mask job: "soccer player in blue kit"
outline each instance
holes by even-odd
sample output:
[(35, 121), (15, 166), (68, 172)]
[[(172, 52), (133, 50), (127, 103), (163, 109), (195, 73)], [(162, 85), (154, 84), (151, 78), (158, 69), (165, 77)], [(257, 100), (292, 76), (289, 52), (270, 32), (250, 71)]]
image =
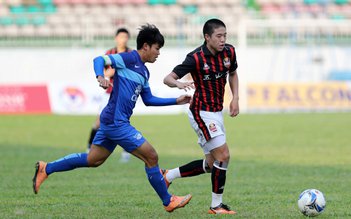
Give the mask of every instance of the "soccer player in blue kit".
[(183, 95), (177, 98), (159, 98), (152, 95), (148, 82), (149, 76), (149, 72), (145, 64), (147, 62), (151, 63), (155, 62), (160, 53), (160, 49), (164, 44), (164, 38), (156, 26), (147, 24), (141, 27), (137, 37), (137, 50), (127, 53), (100, 56), (94, 59), (94, 70), (96, 74), (99, 85), (105, 89), (111, 86), (110, 81), (104, 78), (104, 67), (110, 65), (117, 70), (114, 76), (113, 89), (108, 103), (100, 115), (101, 125), (94, 139), (89, 153), (79, 153), (71, 154), (52, 162), (47, 163), (42, 161), (36, 162), (36, 170), (33, 179), (33, 189), (35, 194), (37, 194), (41, 185), (48, 177), (52, 173), (72, 170), (76, 168), (87, 167), (98, 167), (107, 159), (118, 144), (125, 150), (142, 160), (145, 164), (145, 170), (150, 183), (162, 201), (166, 211), (171, 212), (178, 208), (184, 207), (190, 200), (192, 196), (189, 194), (185, 196), (177, 196), (169, 194), (158, 164), (158, 157), (157, 153), (150, 143), (145, 139), (143, 135), (130, 124), (130, 118), (139, 95), (140, 94), (145, 105), (150, 106), (161, 106), (181, 104), (185, 104), (190, 102), (191, 97), (187, 95)]

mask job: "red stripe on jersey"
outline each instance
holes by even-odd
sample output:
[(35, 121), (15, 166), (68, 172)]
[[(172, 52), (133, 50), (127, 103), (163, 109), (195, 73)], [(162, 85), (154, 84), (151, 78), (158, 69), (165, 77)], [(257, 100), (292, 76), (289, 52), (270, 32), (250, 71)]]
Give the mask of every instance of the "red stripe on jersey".
[[(223, 64), (223, 60), (220, 54), (217, 56), (219, 65), (219, 69), (222, 73), (224, 71)], [(225, 82), (222, 80), (226, 80), (224, 78), (220, 78), (217, 82), (216, 80), (216, 84), (218, 84), (220, 88), (224, 89), (222, 88), (225, 87)], [(221, 106), (219, 98), (217, 98), (219, 104), (217, 106), (217, 110), (220, 110), (220, 104)], [(222, 93), (222, 89), (220, 92), (219, 90), (220, 96)]]
[(219, 53), (218, 58), (218, 60), (220, 68), (220, 71), (223, 71), (223, 61)]
[[(204, 55), (204, 53), (202, 50), (201, 53), (200, 53), (203, 61), (204, 63), (204, 68), (206, 63), (208, 65), (206, 61), (206, 59)], [(209, 69), (204, 69), (207, 74), (209, 73)]]
[[(198, 76), (198, 82), (200, 85), (195, 92), (196, 92), (196, 91), (201, 93), (202, 95), (203, 101), (206, 101), (206, 92), (203, 79), (201, 76), (201, 74), (194, 74)], [(198, 72), (200, 72), (200, 61), (197, 53), (194, 54), (194, 55), (197, 65)], [(197, 100), (200, 101), (200, 98)]]
[[(220, 101), (218, 97), (218, 92), (220, 92), (220, 90), (217, 78), (215, 78), (215, 84), (214, 82), (216, 89), (216, 90), (211, 93), (212, 108), (215, 108), (215, 105), (219, 105), (220, 105)], [(215, 60), (213, 56), (211, 56), (211, 61), (213, 69), (213, 70), (216, 74), (217, 71), (215, 63)], [(215, 100), (216, 100), (216, 104), (215, 104)]]
[(234, 61), (234, 48), (232, 47), (230, 47), (231, 55), (231, 61)]
[[(213, 90), (212, 85), (210, 80), (208, 80), (205, 82), (208, 86), (209, 91), (208, 94), (210, 94), (210, 101), (212, 101), (213, 97)], [(209, 106), (208, 101), (205, 96), (206, 92), (205, 86), (203, 86), (202, 89), (202, 91), (204, 98), (205, 103), (207, 103), (206, 106), (206, 111), (210, 111), (210, 104)], [(205, 52), (201, 51), (201, 56), (204, 63), (204, 68), (205, 68), (205, 64), (208, 65), (207, 62), (206, 57), (205, 59), (204, 53)], [(207, 69), (204, 69), (206, 74), (209, 74), (209, 68)]]
[(200, 71), (200, 67), (199, 58), (197, 54), (195, 52), (194, 56), (196, 63), (196, 67), (197, 71)]
[[(194, 78), (194, 83), (196, 87), (195, 93), (195, 96), (196, 96), (198, 97), (193, 99), (195, 99), (195, 102), (193, 104), (195, 108), (197, 108), (199, 103), (198, 103), (200, 100), (199, 95), (196, 95), (196, 94), (200, 94), (198, 92), (199, 86), (201, 87), (201, 84), (199, 85), (200, 81), (200, 76), (198, 74), (194, 73), (193, 75), (192, 73), (193, 80)], [(200, 65), (199, 58), (197, 54), (194, 54), (194, 58), (196, 63), (196, 68), (197, 72), (200, 72)]]

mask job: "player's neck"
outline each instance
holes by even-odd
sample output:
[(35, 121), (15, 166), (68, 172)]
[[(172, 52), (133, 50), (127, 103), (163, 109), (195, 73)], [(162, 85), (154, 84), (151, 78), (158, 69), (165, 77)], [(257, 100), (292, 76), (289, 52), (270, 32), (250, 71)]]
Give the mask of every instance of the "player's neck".
[(141, 50), (137, 50), (138, 53), (143, 63), (146, 63), (146, 59), (147, 60), (145, 56), (145, 54), (142, 49)]
[(118, 46), (116, 47), (118, 52), (121, 53), (122, 52), (126, 52), (127, 51), (127, 47), (123, 46)]
[(207, 44), (206, 45), (207, 49), (209, 50), (212, 55), (216, 55), (217, 53), (218, 52)]

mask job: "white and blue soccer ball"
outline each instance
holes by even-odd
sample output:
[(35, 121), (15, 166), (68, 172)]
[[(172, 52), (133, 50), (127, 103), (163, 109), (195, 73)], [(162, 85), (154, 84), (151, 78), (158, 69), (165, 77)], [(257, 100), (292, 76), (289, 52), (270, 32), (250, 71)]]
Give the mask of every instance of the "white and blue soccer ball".
[(299, 210), (305, 215), (311, 217), (317, 216), (323, 212), (326, 206), (326, 202), (323, 193), (316, 189), (308, 189), (304, 191), (299, 195), (298, 204)]

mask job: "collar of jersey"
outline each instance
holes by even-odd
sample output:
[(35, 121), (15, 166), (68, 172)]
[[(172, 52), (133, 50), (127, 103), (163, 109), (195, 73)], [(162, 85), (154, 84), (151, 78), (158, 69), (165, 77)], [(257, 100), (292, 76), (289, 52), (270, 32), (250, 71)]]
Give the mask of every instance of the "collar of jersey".
[[(207, 45), (205, 41), (204, 43), (201, 48), (201, 49), (203, 52), (205, 56), (215, 56), (219, 54), (221, 52), (219, 52), (215, 55), (213, 55), (207, 47)], [(227, 45), (226, 43), (224, 49), (227, 49), (226, 46)]]

